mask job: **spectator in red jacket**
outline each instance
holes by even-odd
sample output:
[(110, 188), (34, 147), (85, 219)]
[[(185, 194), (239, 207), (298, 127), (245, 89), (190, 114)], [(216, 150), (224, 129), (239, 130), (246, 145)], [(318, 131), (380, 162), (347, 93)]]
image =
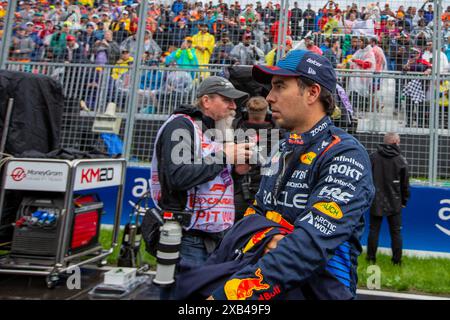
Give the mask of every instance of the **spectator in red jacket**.
[[(272, 37), (272, 41), (275, 43), (277, 43), (278, 39), (278, 35), (280, 31), (280, 22), (278, 19), (272, 26), (270, 30), (270, 33)], [(291, 30), (289, 26), (287, 26), (287, 31), (283, 31), (286, 30), (286, 26), (282, 29), (282, 32), (286, 32), (286, 35), (291, 35)]]

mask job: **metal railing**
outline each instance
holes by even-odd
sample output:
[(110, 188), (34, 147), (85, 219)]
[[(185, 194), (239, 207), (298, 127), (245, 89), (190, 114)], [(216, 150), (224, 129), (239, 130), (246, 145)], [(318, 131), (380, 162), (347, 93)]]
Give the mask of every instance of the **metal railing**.
[[(101, 135), (92, 131), (93, 122), (97, 115), (105, 112), (109, 103), (116, 104), (116, 116), (122, 119), (119, 138), (129, 143), (130, 152), (127, 160), (133, 165), (148, 166), (152, 156), (154, 139), (159, 128), (172, 112), (182, 104), (191, 104), (195, 102), (198, 85), (205, 76), (222, 74), (226, 66), (213, 65), (194, 69), (139, 66), (137, 69), (138, 89), (133, 91), (131, 85), (132, 67), (44, 63), (7, 62), (6, 69), (48, 75), (60, 82), (64, 90), (65, 100), (61, 146), (87, 150), (94, 147), (105, 148)], [(338, 70), (338, 81), (346, 91), (354, 111), (353, 115), (357, 122), (355, 136), (365, 145), (369, 152), (373, 152), (385, 132), (394, 131), (402, 135), (402, 150), (410, 164), (412, 177), (429, 182), (428, 170), (430, 165), (430, 152), (439, 162), (436, 185), (450, 177), (449, 151), (447, 147), (450, 141), (449, 110), (450, 74), (440, 74), (439, 100), (433, 99), (433, 75), (394, 72), (372, 73), (362, 71)], [(405, 88), (413, 84), (418, 85), (423, 91), (422, 100), (408, 96)], [(436, 134), (439, 140), (438, 149), (431, 150), (430, 137)], [(436, 111), (438, 121), (431, 122), (431, 109)], [(133, 125), (126, 138), (127, 127), (133, 117)], [(135, 103), (132, 109), (130, 105), (133, 94)]]

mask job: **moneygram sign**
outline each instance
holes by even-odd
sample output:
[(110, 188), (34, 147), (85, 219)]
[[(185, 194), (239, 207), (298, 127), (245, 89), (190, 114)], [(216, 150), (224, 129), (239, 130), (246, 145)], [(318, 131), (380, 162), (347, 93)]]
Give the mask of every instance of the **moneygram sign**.
[(68, 171), (68, 165), (64, 163), (21, 161), (12, 161), (8, 163), (5, 184), (6, 189), (23, 190), (41, 190), (44, 186), (46, 191), (65, 191)]

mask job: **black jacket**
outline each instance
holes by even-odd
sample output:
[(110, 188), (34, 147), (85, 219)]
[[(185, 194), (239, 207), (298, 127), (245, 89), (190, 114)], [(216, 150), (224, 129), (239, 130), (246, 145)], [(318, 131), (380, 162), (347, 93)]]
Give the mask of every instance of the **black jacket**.
[(373, 178), (376, 191), (376, 195), (371, 208), (371, 214), (375, 216), (391, 215), (400, 213), (402, 206), (406, 206), (410, 194), (409, 185), (409, 179), (408, 164), (406, 160), (400, 153), (400, 148), (396, 145), (380, 144), (377, 151), (370, 155), (372, 166)]
[(6, 118), (7, 105), (9, 98), (14, 98), (13, 109), (10, 120), (6, 143), (5, 152), (16, 156), (27, 151), (33, 150), (45, 153), (49, 152), (59, 147), (61, 140), (61, 128), (64, 102), (63, 89), (60, 83), (45, 75), (11, 71), (0, 70), (0, 138)]
[[(224, 168), (224, 164), (206, 164), (204, 160), (201, 164), (194, 164), (194, 155), (193, 142), (191, 145), (191, 154), (192, 164), (175, 164), (171, 159), (172, 150), (177, 146), (179, 148), (180, 141), (172, 141), (171, 137), (173, 132), (178, 129), (185, 129), (191, 134), (191, 141), (194, 141), (194, 128), (191, 122), (183, 117), (179, 117), (167, 124), (158, 140), (156, 147), (156, 151), (159, 169), (159, 178), (161, 185), (162, 191), (160, 203), (161, 208), (167, 210), (184, 210), (186, 206), (187, 196), (187, 191), (196, 186), (204, 183), (215, 178)], [(214, 120), (202, 114), (200, 110), (192, 106), (184, 105), (174, 111), (174, 114), (187, 114), (195, 120), (202, 120), (203, 132), (214, 127), (215, 123)], [(189, 141), (184, 140), (180, 143), (187, 144), (186, 149), (189, 145)]]
[[(269, 131), (267, 136), (259, 136), (258, 140), (258, 144), (261, 148), (260, 152), (260, 156), (265, 156), (269, 157), (271, 154), (271, 146), (273, 142), (271, 140), (270, 130), (275, 128), (276, 126), (269, 113), (267, 115), (264, 123), (259, 123), (257, 124), (248, 122), (248, 116), (247, 112), (243, 112), (242, 114), (233, 121), (233, 128), (236, 130), (241, 129), (245, 131), (251, 129), (252, 129), (259, 133), (259, 129), (264, 129)], [(255, 195), (258, 190), (261, 179), (261, 164), (253, 165), (251, 169), (246, 175), (239, 175), (233, 172), (233, 179), (235, 183), (235, 193), (242, 193), (242, 182), (245, 178), (250, 184), (250, 191), (253, 199)], [(239, 143), (243, 143), (247, 141), (237, 141)], [(268, 159), (257, 159), (263, 161)], [(281, 135), (277, 138), (281, 139)]]

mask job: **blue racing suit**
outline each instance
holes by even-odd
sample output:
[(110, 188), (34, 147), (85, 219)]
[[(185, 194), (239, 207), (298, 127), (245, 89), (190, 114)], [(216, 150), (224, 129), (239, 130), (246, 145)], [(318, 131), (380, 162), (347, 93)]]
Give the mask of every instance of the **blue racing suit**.
[(281, 299), (351, 299), (356, 296), (357, 276), (357, 258), (361, 252), (360, 238), (364, 227), (364, 213), (370, 206), (375, 193), (373, 184), (369, 157), (364, 147), (353, 137), (344, 131), (334, 126), (327, 115), (308, 132), (300, 134), (287, 133), (278, 150), (272, 154), (271, 161), (262, 168), (262, 180), (254, 204), (247, 209), (246, 215), (259, 214), (293, 230), (277, 243), (277, 248), (267, 253), (255, 264), (249, 265), (233, 275), (225, 284), (213, 292), (212, 296), (216, 299), (245, 299), (258, 300)]

